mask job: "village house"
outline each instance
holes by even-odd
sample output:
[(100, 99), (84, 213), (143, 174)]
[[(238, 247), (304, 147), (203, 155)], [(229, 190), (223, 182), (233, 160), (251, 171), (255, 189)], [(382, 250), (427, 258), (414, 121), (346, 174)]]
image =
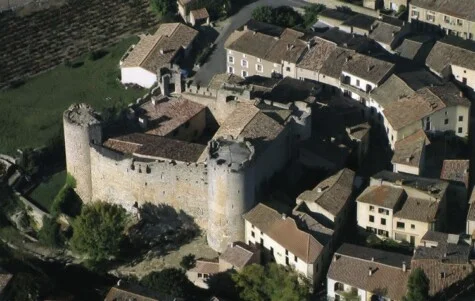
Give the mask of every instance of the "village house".
[(386, 106), (383, 111), (384, 123), (390, 146), (393, 150), (396, 142), (422, 129), (429, 133), (435, 134), (442, 132), (449, 132), (458, 137), (466, 137), (468, 133), (470, 102), (453, 83), (449, 82), (442, 86), (435, 86), (423, 88), (417, 91), (413, 94), (399, 99)]
[(412, 0), (409, 5), (409, 22), (413, 23), (417, 28), (426, 30), (427, 31), (441, 31), (448, 35), (452, 35), (471, 40), (475, 40), (475, 1), (471, 0), (450, 1), (446, 0)]
[(399, 11), (401, 7), (407, 8), (408, 4), (408, 0), (383, 0), (384, 4), (383, 2), (384, 9), (395, 11)]
[(150, 88), (155, 84), (163, 69), (172, 69), (174, 65), (179, 65), (182, 59), (190, 54), (194, 41), (198, 34), (196, 30), (180, 23), (166, 23), (161, 25), (153, 35), (141, 35), (138, 44), (131, 46), (120, 60), (121, 80), (122, 84), (135, 84), (145, 88)]
[(416, 247), (411, 263), (411, 268), (422, 268), (429, 280), (429, 295), (432, 297), (437, 297), (443, 301), (462, 292), (471, 284), (473, 284), (473, 277), (469, 278), (474, 271), (474, 261), (472, 255), (473, 247), (465, 241), (458, 235), (429, 231), (422, 237), (420, 245)]
[[(427, 57), (426, 62), (427, 67), (434, 73), (440, 77), (446, 79), (453, 78), (458, 82), (475, 90), (475, 45), (466, 41), (463, 43), (457, 39), (452, 37), (447, 37), (438, 41), (437, 41)], [(472, 3), (472, 8), (475, 7)]]
[(411, 267), (411, 257), (399, 254), (345, 243), (334, 254), (327, 276), (327, 296), (331, 300), (402, 300), (407, 291), (407, 283)]
[(258, 75), (268, 77), (284, 77), (288, 76), (296, 78), (296, 64), (299, 59), (309, 47), (307, 42), (303, 40), (304, 34), (295, 30), (287, 28), (282, 31), (279, 35), (272, 35), (250, 29), (246, 25), (242, 30), (234, 31), (225, 42), (225, 47), (227, 55), (227, 73), (235, 74), (245, 78), (249, 76)]
[(456, 205), (464, 212), (467, 210), (468, 198), (469, 176), (469, 159), (465, 160), (444, 160), (441, 171), (440, 178), (441, 179), (449, 182), (448, 197), (452, 200), (451, 204)]
[(425, 163), (425, 159), (426, 147), (431, 143), (422, 129), (415, 133), (400, 140), (395, 143), (394, 152), (391, 161), (393, 165), (393, 171), (397, 173), (399, 172), (411, 174), (416, 175), (421, 175), (424, 169)]
[(357, 198), (357, 223), (359, 227), (368, 232), (373, 233), (381, 238), (389, 238), (399, 241), (405, 241), (415, 245), (419, 244), (422, 237), (428, 230), (441, 230), (445, 229), (446, 201), (446, 191), (449, 184), (441, 180), (424, 178), (410, 175), (393, 173), (388, 171), (382, 171), (371, 177), (370, 184)]
[(475, 243), (475, 189), (473, 189), (469, 201), (469, 208), (467, 216), (466, 225), (466, 232), (471, 238), (473, 243), (474, 241)]
[(340, 238), (342, 229), (348, 220), (349, 215), (354, 207), (353, 191), (359, 183), (356, 183), (355, 173), (349, 169), (345, 168), (327, 178), (316, 185), (312, 190), (308, 190), (304, 192), (297, 197), (297, 210), (306, 212), (322, 224), (334, 230), (333, 239), (334, 242), (338, 242)]
[(151, 290), (142, 286), (125, 283), (120, 279), (116, 286), (112, 287), (107, 294), (104, 301), (127, 301), (131, 300), (140, 301), (183, 301), (183, 299), (159, 293), (155, 290)]
[(292, 267), (296, 271), (309, 280), (313, 287), (318, 285), (325, 275), (324, 264), (331, 256), (333, 230), (322, 225), (305, 212), (295, 212), (299, 214), (293, 217), (282, 214), (264, 204), (260, 203), (244, 215), (245, 225), (245, 242), (250, 245), (254, 244), (261, 247), (264, 262), (275, 262), (280, 265)]

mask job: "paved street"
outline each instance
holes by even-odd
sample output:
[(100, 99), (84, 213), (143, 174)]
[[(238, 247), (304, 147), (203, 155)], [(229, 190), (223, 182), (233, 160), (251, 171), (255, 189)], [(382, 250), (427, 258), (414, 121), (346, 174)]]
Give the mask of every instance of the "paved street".
[(308, 5), (307, 2), (300, 0), (260, 0), (244, 7), (236, 14), (224, 21), (225, 24), (215, 42), (216, 46), (215, 50), (207, 62), (198, 71), (195, 76), (195, 81), (201, 85), (206, 85), (211, 79), (214, 74), (226, 72), (226, 55), (224, 47), (224, 44), (226, 40), (232, 32), (246, 23), (252, 17), (252, 12), (256, 7), (266, 5), (276, 7), (286, 5), (296, 7), (302, 7)]

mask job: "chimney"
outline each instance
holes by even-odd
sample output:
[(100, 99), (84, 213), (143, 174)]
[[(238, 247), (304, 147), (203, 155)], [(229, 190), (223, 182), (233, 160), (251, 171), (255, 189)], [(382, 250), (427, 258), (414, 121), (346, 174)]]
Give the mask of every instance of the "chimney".
[(162, 54), (164, 54), (164, 49), (160, 49), (160, 54), (164, 55)]
[(404, 272), (408, 271), (407, 270), (406, 262), (404, 260), (402, 263), (402, 271)]
[(282, 219), (285, 220), (286, 220), (287, 217), (285, 213), (282, 213)]
[(317, 192), (320, 192), (318, 193), (322, 192), (322, 188), (321, 187), (317, 187)]
[(336, 254), (333, 256), (333, 262), (336, 262), (340, 257), (340, 255)]
[(117, 285), (115, 286), (120, 287), (121, 286), (122, 280), (123, 279), (119, 279), (117, 282)]
[(459, 94), (460, 97), (464, 97), (464, 95), (463, 91), (460, 91)]
[(392, 32), (392, 37), (395, 37), (395, 32)]
[(244, 26), (244, 31), (248, 31), (248, 26), (246, 23)]
[(371, 276), (373, 275), (373, 271), (371, 267), (368, 269), (368, 275)]
[(371, 261), (374, 262), (374, 257), (371, 257)]

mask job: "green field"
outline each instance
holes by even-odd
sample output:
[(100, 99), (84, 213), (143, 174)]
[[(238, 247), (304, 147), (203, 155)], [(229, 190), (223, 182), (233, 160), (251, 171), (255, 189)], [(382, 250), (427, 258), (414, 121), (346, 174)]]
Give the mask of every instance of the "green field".
[(52, 204), (53, 200), (61, 188), (65, 185), (66, 175), (66, 171), (62, 171), (53, 175), (46, 181), (42, 183), (30, 194), (30, 198), (42, 207), (49, 212)]
[(107, 50), (109, 54), (96, 61), (90, 61), (86, 55), (82, 61), (84, 65), (74, 68), (61, 65), (52, 70), (31, 79), (18, 88), (0, 91), (0, 110), (2, 114), (0, 121), (0, 153), (12, 154), (19, 148), (44, 146), (55, 136), (61, 134), (62, 126), (62, 113), (71, 103), (85, 102), (90, 104), (100, 111), (105, 108), (116, 106), (122, 107), (133, 101), (144, 94), (146, 90), (132, 89), (125, 90), (116, 79), (120, 73), (118, 65), (121, 57), (130, 45), (138, 41), (137, 36), (125, 40)]

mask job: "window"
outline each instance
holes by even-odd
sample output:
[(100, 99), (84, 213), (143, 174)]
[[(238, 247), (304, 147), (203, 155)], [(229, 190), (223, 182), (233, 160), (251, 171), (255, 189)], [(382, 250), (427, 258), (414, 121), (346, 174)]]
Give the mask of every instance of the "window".
[(234, 57), (232, 56), (228, 56), (228, 62), (232, 64), (234, 64)]
[(247, 71), (245, 71), (243, 70), (241, 74), (243, 76), (241, 77), (245, 77), (244, 78), (248, 76), (248, 75)]
[(356, 86), (360, 87), (358, 86), (360, 86), (360, 81), (358, 78), (356, 81)]
[(444, 16), (444, 22), (446, 23), (450, 23), (450, 17), (448, 16)]
[(447, 117), (444, 121), (444, 124), (447, 125), (449, 121), (449, 120)]
[(370, 211), (374, 211), (374, 206), (370, 205), (369, 208)]
[(376, 234), (383, 236), (388, 237), (388, 231), (383, 230), (379, 229), (378, 228), (378, 233)]
[(369, 218), (369, 222), (374, 222), (374, 216), (370, 215)]
[(389, 215), (389, 210), (381, 208), (379, 208), (378, 211), (378, 213), (382, 214)]
[(230, 66), (229, 68), (228, 66), (228, 73), (233, 74), (234, 74), (234, 68)]
[(256, 70), (259, 72), (263, 72), (263, 66), (260, 64), (256, 64)]
[(297, 256), (294, 255), (294, 261), (297, 262), (298, 260)]
[(288, 253), (289, 255), (287, 248), (285, 251), (285, 255), (288, 256)]
[(185, 128), (189, 128), (190, 124), (190, 123), (188, 120), (184, 125)]
[(242, 61), (241, 59), (241, 66), (245, 68), (249, 67), (248, 66), (248, 61), (243, 59)]
[(399, 229), (404, 229), (405, 228), (405, 224), (402, 222), (397, 222), (396, 227)]
[(463, 120), (463, 116), (459, 116), (458, 119), (459, 122), (462, 122)]
[(463, 26), (463, 20), (459, 19), (457, 19), (457, 25), (459, 26)]
[(386, 219), (385, 218), (381, 218), (381, 225), (386, 225)]
[(417, 10), (413, 9), (412, 12), (412, 17), (415, 18), (419, 18), (419, 12)]
[(291, 68), (290, 67), (286, 67), (286, 71), (289, 72), (291, 71)]
[(463, 131), (463, 128), (461, 127), (458, 128), (458, 132), (460, 135)]
[(413, 224), (411, 224), (411, 229), (414, 230), (415, 229), (415, 225)]
[(251, 231), (251, 236), (254, 237), (255, 237), (255, 232), (253, 231)]
[(430, 11), (428, 11), (426, 15), (426, 20), (432, 22), (436, 21), (435, 20), (435, 13)]
[(200, 273), (198, 273), (198, 278), (202, 278), (202, 274)]

